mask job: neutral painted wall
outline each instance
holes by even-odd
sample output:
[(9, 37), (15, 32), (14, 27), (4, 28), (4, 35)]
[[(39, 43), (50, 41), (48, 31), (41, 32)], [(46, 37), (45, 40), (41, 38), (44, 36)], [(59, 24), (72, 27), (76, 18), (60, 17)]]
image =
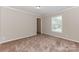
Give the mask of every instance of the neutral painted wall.
[[(8, 8), (0, 7), (0, 42), (3, 42), (10, 41), (15, 39), (28, 37), (34, 35), (36, 35), (37, 30), (36, 26), (37, 28), (36, 18), (39, 16), (37, 14), (29, 13), (24, 12), (16, 10), (17, 9), (12, 9)], [(56, 15), (58, 15), (62, 15), (63, 17), (63, 33), (59, 33), (53, 32), (51, 30), (51, 17), (55, 16), (55, 15), (51, 16), (46, 16), (42, 15), (41, 18), (42, 21), (41, 28), (42, 26), (41, 30), (42, 28), (42, 33), (43, 33), (56, 36), (61, 37), (67, 38), (74, 41), (79, 41), (79, 35), (78, 37), (79, 33), (79, 26), (78, 28), (79, 22), (79, 15), (78, 17), (79, 13), (79, 8), (74, 8), (69, 10), (68, 10), (64, 12), (62, 12)]]
[(0, 8), (0, 40), (1, 38), (1, 6)]
[(37, 26), (36, 19), (38, 16), (37, 15), (32, 13), (33, 14), (24, 13), (17, 10), (15, 10), (7, 8), (2, 7), (1, 10), (1, 17), (0, 15), (1, 19), (0, 18), (1, 22), (1, 28), (0, 26), (1, 31), (1, 35), (2, 39), (0, 39), (0, 42), (5, 41), (10, 41), (15, 39), (28, 37), (34, 35), (36, 35), (37, 29), (36, 31), (37, 27), (36, 29)]
[[(42, 29), (43, 33), (56, 36), (59, 37), (67, 38), (67, 39), (75, 41), (79, 41), (79, 7), (75, 8), (73, 8), (60, 13), (56, 15), (51, 16), (47, 16), (43, 17), (46, 18), (42, 20)], [(53, 16), (57, 16), (58, 15), (62, 15), (63, 19), (63, 33), (59, 33), (53, 32), (51, 30), (51, 19)]]

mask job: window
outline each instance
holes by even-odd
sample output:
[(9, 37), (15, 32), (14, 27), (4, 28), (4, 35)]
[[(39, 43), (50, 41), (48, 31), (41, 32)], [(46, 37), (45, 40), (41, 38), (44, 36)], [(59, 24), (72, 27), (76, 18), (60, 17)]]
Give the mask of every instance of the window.
[(62, 16), (54, 16), (56, 17), (52, 17), (52, 31), (55, 32), (62, 32)]

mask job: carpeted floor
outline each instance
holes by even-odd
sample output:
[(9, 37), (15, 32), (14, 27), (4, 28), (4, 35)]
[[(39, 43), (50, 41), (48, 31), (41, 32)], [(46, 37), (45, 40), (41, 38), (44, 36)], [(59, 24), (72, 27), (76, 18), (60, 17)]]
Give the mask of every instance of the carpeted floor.
[(41, 34), (43, 35), (38, 35), (26, 38), (17, 40), (10, 42), (5, 43), (1, 45), (0, 46), (0, 51), (3, 52), (75, 52), (79, 51), (79, 43), (74, 42), (59, 38), (57, 38), (52, 36)]

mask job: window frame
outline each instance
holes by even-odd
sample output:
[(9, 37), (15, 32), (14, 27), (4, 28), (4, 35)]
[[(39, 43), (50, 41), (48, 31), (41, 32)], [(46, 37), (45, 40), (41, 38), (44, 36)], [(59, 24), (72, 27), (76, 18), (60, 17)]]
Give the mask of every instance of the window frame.
[[(51, 20), (51, 28), (52, 32), (62, 33), (63, 31), (63, 19), (62, 15), (56, 15), (58, 16), (53, 16)], [(61, 17), (61, 30), (60, 31), (56, 31), (53, 27), (54, 23), (53, 25), (53, 19), (56, 17)]]

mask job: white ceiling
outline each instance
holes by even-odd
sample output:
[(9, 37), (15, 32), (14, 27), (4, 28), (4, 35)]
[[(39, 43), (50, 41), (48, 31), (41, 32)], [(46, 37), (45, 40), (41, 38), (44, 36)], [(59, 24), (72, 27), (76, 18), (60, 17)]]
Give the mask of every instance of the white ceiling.
[(10, 6), (13, 8), (19, 9), (25, 11), (27, 11), (40, 14), (42, 15), (45, 14), (43, 15), (47, 14), (50, 15), (55, 14), (64, 10), (71, 7), (72, 6), (40, 6), (40, 9), (38, 9), (34, 6)]

